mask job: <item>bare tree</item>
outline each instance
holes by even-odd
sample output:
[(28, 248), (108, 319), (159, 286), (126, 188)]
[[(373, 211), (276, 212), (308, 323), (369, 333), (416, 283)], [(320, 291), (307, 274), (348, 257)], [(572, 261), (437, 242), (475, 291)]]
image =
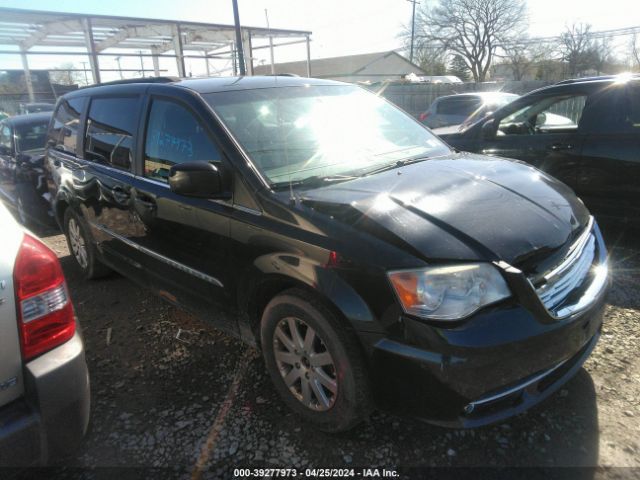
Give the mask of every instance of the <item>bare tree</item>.
[(445, 56), (440, 49), (424, 47), (415, 51), (414, 55), (415, 63), (428, 75), (446, 75), (446, 61)]
[(418, 50), (428, 45), (433, 48), (437, 48), (450, 55), (459, 55), (463, 58), (476, 82), (484, 82), (499, 45), (510, 43), (523, 34), (526, 20), (526, 6), (524, 0), (437, 0), (434, 5), (423, 3), (416, 17), (416, 40)]
[(78, 84), (82, 82), (82, 77), (81, 72), (78, 71), (73, 63), (65, 63), (50, 71), (50, 81), (53, 83), (63, 85), (74, 85)]
[(547, 60), (551, 57), (551, 49), (544, 44), (540, 43), (515, 43), (508, 45), (504, 45), (501, 49), (503, 53), (500, 56), (504, 58), (504, 63), (508, 66), (511, 71), (512, 76), (514, 80), (523, 80), (526, 75), (532, 72), (535, 66), (541, 62)]
[(634, 34), (631, 40), (630, 46), (633, 68), (640, 68), (640, 42), (635, 34)]
[(593, 62), (594, 43), (592, 37), (590, 24), (571, 24), (560, 36), (560, 48), (563, 59), (567, 64), (569, 76), (575, 76), (585, 71), (592, 66)]
[(615, 61), (615, 59), (613, 55), (614, 51), (613, 45), (610, 37), (604, 37), (598, 40), (594, 40), (591, 50), (591, 57), (592, 65), (598, 74), (605, 73), (613, 73), (609, 70)]

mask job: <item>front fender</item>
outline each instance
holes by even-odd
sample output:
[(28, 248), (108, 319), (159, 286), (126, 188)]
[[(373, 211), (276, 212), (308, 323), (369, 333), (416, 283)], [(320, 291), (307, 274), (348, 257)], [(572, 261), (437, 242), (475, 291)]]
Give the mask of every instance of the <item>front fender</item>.
[(253, 264), (253, 272), (245, 276), (247, 280), (245, 285), (240, 285), (240, 292), (245, 292), (246, 302), (240, 298), (240, 302), (249, 305), (252, 300), (260, 297), (260, 291), (271, 285), (277, 284), (286, 287), (301, 286), (313, 292), (335, 309), (347, 320), (349, 328), (356, 330), (373, 331), (378, 331), (376, 319), (370, 308), (364, 300), (340, 275), (340, 269), (332, 267), (305, 256), (288, 253), (268, 253), (256, 258)]

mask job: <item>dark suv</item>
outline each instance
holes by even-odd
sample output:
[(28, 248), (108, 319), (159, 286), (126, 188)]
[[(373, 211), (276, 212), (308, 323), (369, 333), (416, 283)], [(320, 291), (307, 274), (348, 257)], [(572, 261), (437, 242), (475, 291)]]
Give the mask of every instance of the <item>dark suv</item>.
[(520, 159), (556, 177), (571, 187), (598, 218), (608, 218), (640, 225), (640, 76), (634, 75), (615, 76), (570, 80), (529, 93), (461, 132), (439, 136), (451, 145), (460, 150)]
[(58, 103), (50, 133), (47, 161), (54, 210), (77, 262), (88, 279), (116, 270), (155, 291), (158, 295), (212, 322), (215, 326), (261, 348), (276, 389), (293, 410), (326, 431), (344, 430), (364, 418), (374, 404), (410, 413), (447, 425), (478, 426), (521, 412), (551, 394), (580, 368), (598, 339), (608, 278), (605, 248), (598, 227), (582, 204), (564, 184), (529, 166), (497, 158), (454, 153), (423, 126), (382, 99), (355, 86), (332, 81), (277, 76), (148, 81), (99, 86), (70, 93)]
[(53, 113), (49, 112), (15, 116), (0, 121), (0, 196), (16, 208), (21, 223), (28, 225), (36, 225), (52, 223), (49, 215), (50, 203), (43, 167), (43, 160), (48, 127)]

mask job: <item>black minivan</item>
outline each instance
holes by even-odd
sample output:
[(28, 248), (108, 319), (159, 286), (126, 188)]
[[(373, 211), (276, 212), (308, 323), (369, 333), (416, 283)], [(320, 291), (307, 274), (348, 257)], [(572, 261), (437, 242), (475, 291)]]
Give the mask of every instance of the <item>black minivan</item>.
[(67, 94), (58, 102), (48, 138), (47, 164), (54, 212), (68, 239), (70, 250), (87, 278), (99, 277), (113, 269), (148, 287), (167, 300), (212, 322), (214, 326), (261, 348), (273, 384), (290, 408), (324, 431), (350, 429), (375, 406), (411, 414), (442, 425), (473, 427), (497, 421), (525, 410), (550, 395), (578, 371), (598, 340), (608, 279), (607, 255), (599, 229), (580, 200), (563, 184), (535, 168), (514, 161), (454, 152), (415, 120), (377, 96), (353, 85), (316, 79), (274, 76), (191, 79), (158, 78), (86, 88)]

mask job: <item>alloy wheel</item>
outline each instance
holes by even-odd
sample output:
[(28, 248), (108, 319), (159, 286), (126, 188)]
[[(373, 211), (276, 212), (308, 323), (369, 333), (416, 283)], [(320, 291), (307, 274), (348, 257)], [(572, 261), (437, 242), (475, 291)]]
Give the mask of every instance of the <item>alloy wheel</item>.
[(335, 404), (338, 392), (337, 374), (334, 361), (332, 356), (319, 334), (301, 319), (293, 317), (287, 317), (280, 321), (274, 331), (273, 339), (275, 360), (284, 382), (294, 396), (309, 409), (316, 411), (327, 411)]
[(69, 240), (72, 250), (72, 252), (78, 263), (83, 269), (86, 269), (88, 265), (88, 254), (84, 237), (83, 236), (79, 225), (75, 219), (71, 218), (68, 223)]

